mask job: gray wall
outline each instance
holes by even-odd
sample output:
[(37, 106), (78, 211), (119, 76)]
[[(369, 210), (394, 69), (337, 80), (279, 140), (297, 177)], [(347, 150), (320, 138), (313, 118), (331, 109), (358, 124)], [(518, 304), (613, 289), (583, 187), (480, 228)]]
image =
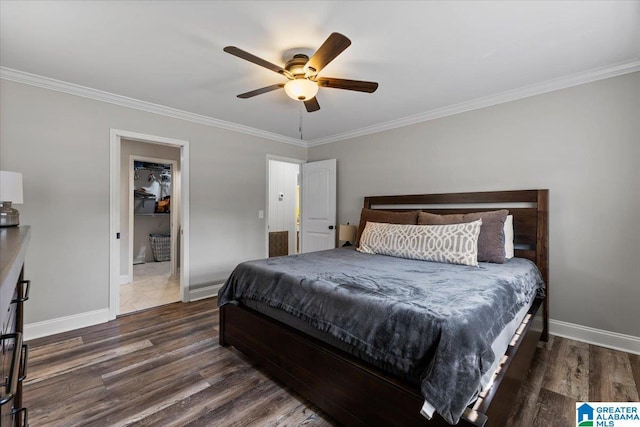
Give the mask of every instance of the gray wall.
[[(640, 72), (376, 134), (308, 149), (309, 160), (338, 158), (339, 223), (357, 223), (364, 195), (543, 188), (550, 188), (550, 242), (551, 318), (640, 337), (640, 325), (635, 314), (640, 296), (640, 223), (636, 219), (640, 204)], [(33, 227), (26, 269), (34, 284), (25, 322), (32, 323), (108, 307), (109, 250), (109, 128), (114, 128), (190, 141), (190, 219), (191, 223), (190, 260), (192, 288), (224, 278), (239, 261), (265, 256), (264, 221), (257, 218), (257, 211), (265, 208), (266, 153), (305, 160), (307, 149), (39, 88), (2, 80), (0, 85), (0, 169), (23, 172), (25, 204), (19, 206), (22, 223)]]
[(309, 160), (338, 158), (338, 218), (340, 223), (357, 223), (364, 196), (375, 195), (546, 188), (550, 189), (550, 252), (551, 318), (577, 324), (640, 337), (640, 324), (637, 313), (640, 300), (640, 223), (637, 218), (640, 206), (640, 72), (567, 89), (350, 140), (309, 148)]
[(266, 153), (306, 160), (307, 149), (247, 135), (40, 88), (2, 80), (0, 86), (0, 168), (23, 172), (25, 203), (19, 207), (22, 224), (32, 225), (32, 237), (26, 261), (26, 273), (33, 283), (29, 308), (25, 313), (27, 323), (53, 319), (108, 307), (109, 275), (109, 148), (110, 128), (118, 129), (190, 141), (190, 281), (193, 287), (225, 278), (237, 263), (244, 260), (263, 257), (265, 253), (265, 222), (258, 218), (258, 209), (265, 209), (266, 191)]

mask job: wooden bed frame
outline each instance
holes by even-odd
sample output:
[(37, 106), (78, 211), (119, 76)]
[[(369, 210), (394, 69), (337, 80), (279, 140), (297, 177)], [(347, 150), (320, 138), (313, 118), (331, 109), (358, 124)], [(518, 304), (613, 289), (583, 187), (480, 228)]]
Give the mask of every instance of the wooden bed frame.
[[(227, 304), (220, 308), (220, 345), (232, 345), (255, 361), (264, 369), (316, 405), (341, 424), (351, 426), (380, 425), (419, 426), (450, 426), (437, 413), (429, 422), (419, 412), (424, 400), (417, 386), (386, 373), (375, 367), (308, 335), (246, 307)], [(480, 398), (466, 410), (458, 426), (505, 426), (520, 386), (525, 379), (538, 341), (548, 339), (548, 190), (511, 191), (365, 197), (364, 208), (400, 211), (417, 209), (440, 214), (475, 212), (507, 208), (514, 217), (515, 256), (529, 259), (537, 264), (547, 285), (546, 298), (537, 298), (514, 337), (498, 369), (492, 387), (481, 394)]]

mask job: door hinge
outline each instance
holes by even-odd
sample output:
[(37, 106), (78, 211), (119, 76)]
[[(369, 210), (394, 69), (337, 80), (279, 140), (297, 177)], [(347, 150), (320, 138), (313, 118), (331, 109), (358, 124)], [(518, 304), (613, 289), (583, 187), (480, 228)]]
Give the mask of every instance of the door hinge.
[(120, 232), (119, 232), (117, 233), (116, 234), (116, 239), (120, 239)]

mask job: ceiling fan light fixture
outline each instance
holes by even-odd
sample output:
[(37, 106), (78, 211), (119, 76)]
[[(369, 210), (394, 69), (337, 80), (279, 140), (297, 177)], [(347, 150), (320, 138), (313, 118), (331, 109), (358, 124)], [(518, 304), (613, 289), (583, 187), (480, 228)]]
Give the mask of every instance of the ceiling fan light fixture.
[(287, 95), (291, 98), (295, 100), (304, 101), (309, 100), (315, 97), (319, 89), (317, 83), (307, 79), (301, 78), (303, 79), (297, 79), (291, 80), (285, 84), (284, 88)]
[(374, 82), (327, 77), (318, 78), (318, 74), (322, 72), (323, 68), (344, 51), (352, 43), (347, 37), (339, 33), (333, 32), (325, 41), (310, 57), (304, 53), (295, 53), (301, 51), (311, 51), (306, 48), (296, 48), (288, 50), (285, 57), (289, 57), (290, 53), (294, 53), (293, 58), (289, 59), (283, 67), (272, 63), (234, 46), (226, 46), (223, 51), (277, 73), (289, 79), (289, 81), (275, 84), (237, 95), (238, 98), (244, 99), (249, 98), (283, 88), (288, 96), (294, 100), (303, 102), (307, 112), (311, 113), (321, 109), (316, 97), (319, 87), (331, 88), (369, 93), (375, 92), (378, 87), (378, 83)]

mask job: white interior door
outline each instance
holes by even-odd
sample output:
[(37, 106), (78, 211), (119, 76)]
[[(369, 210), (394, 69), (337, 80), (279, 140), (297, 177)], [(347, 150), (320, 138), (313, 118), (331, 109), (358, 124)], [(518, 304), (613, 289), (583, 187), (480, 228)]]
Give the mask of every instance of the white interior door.
[(301, 252), (310, 252), (335, 248), (336, 216), (336, 169), (336, 158), (322, 161), (306, 163), (302, 164), (301, 207)]

